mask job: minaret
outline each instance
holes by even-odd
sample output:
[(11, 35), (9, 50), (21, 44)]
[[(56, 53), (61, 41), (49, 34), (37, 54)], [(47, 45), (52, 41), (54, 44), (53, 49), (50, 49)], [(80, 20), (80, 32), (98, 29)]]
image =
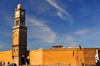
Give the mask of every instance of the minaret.
[(13, 31), (12, 36), (13, 34), (12, 45), (12, 63), (16, 63), (18, 65), (22, 63), (23, 64), (25, 64), (27, 60), (26, 56), (27, 58), (26, 53), (27, 55), (27, 27), (25, 25), (25, 9), (22, 8), (24, 7), (20, 4), (18, 4), (17, 7), (17, 9), (15, 9), (15, 26), (13, 27)]

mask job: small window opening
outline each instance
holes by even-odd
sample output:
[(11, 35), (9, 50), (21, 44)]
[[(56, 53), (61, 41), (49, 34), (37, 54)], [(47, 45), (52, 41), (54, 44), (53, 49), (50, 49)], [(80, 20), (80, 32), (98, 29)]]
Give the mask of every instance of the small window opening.
[(20, 25), (19, 24), (19, 20), (16, 21), (16, 26)]
[(14, 35), (17, 36), (17, 34)]
[(17, 50), (18, 52), (18, 49)]

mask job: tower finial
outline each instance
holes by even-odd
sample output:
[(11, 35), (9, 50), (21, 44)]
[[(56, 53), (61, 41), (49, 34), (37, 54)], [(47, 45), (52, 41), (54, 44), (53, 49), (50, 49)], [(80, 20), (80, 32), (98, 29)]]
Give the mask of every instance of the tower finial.
[(17, 9), (23, 9), (23, 6), (20, 4), (18, 4), (17, 7)]

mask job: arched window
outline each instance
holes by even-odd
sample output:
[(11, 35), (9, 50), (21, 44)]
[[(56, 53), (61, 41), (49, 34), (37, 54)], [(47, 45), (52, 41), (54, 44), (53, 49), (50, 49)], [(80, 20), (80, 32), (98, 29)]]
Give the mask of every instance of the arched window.
[(20, 25), (19, 24), (19, 20), (16, 21), (16, 26)]

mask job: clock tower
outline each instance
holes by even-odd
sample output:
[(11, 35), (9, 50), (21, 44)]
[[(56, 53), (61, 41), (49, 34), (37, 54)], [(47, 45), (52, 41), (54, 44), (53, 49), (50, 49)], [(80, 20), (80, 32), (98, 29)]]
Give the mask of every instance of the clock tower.
[(25, 64), (27, 60), (27, 27), (25, 25), (25, 9), (22, 8), (24, 7), (20, 4), (18, 4), (17, 7), (17, 9), (15, 9), (15, 24), (13, 28), (13, 30), (12, 37), (13, 35), (12, 44), (12, 63), (16, 63), (18, 65), (22, 63), (23, 64)]

